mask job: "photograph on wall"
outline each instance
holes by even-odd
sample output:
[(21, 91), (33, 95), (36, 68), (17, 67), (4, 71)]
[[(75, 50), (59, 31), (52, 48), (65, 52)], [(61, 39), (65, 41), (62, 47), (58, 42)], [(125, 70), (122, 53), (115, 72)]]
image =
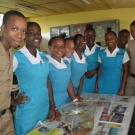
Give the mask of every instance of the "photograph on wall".
[(71, 36), (75, 36), (77, 34), (81, 34), (81, 25), (79, 24), (75, 24), (77, 25), (70, 25), (70, 29), (71, 33), (70, 31), (71, 35)]
[(65, 33), (67, 37), (70, 37), (69, 33), (70, 34), (69, 30), (69, 26), (64, 26), (60, 27), (60, 34), (61, 34)]
[(58, 27), (54, 27), (50, 28), (50, 31), (51, 37), (58, 36), (60, 33), (60, 28)]
[(117, 35), (118, 37), (119, 27), (119, 20), (112, 20), (108, 21), (105, 21), (105, 31), (106, 33), (109, 29), (110, 32), (110, 30), (115, 32)]

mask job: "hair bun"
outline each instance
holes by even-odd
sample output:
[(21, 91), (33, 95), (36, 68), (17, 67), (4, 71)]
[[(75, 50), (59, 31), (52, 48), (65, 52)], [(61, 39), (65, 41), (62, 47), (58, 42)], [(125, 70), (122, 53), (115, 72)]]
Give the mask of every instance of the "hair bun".
[(65, 41), (67, 38), (66, 33), (64, 33), (59, 36), (62, 37)]
[(107, 27), (107, 32), (111, 32), (112, 30), (112, 28), (111, 27)]
[(94, 27), (93, 26), (92, 24), (87, 24), (86, 29), (90, 29)]

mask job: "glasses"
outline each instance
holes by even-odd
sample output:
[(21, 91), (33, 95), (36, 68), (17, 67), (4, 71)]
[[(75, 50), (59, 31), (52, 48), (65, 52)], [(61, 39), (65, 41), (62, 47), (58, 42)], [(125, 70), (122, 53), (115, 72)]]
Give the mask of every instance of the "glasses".
[(60, 46), (58, 45), (53, 45), (55, 46), (51, 46), (55, 49), (65, 49), (65, 45)]
[(76, 44), (81, 44), (85, 45), (86, 43), (87, 42), (77, 41), (76, 40)]

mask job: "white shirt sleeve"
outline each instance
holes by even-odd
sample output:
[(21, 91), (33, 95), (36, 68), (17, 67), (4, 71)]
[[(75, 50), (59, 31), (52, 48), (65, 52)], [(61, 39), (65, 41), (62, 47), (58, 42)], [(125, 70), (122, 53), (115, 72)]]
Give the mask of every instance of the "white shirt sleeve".
[(16, 57), (14, 55), (13, 58), (13, 73), (15, 71), (18, 66), (18, 61)]
[(101, 63), (102, 63), (101, 60), (100, 56), (98, 54), (98, 62)]
[(123, 63), (123, 64), (130, 60), (128, 55), (126, 51), (124, 54)]

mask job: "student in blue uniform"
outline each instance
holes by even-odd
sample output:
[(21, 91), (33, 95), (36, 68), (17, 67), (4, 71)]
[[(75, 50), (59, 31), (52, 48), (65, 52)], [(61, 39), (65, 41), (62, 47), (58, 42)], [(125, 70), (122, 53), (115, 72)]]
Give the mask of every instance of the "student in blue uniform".
[(79, 34), (78, 34), (74, 36), (73, 40), (75, 44), (75, 50), (72, 56), (71, 57), (71, 78), (76, 96), (80, 97), (81, 92), (83, 83), (84, 75), (87, 68), (87, 64), (86, 59), (83, 53), (82, 52), (85, 46), (85, 39), (83, 35)]
[(92, 25), (90, 24), (88, 24), (84, 33), (85, 37), (86, 45), (84, 52), (84, 54), (86, 58), (87, 64), (88, 62), (87, 71), (85, 73), (83, 85), (82, 89), (82, 93), (93, 93), (95, 92), (96, 80), (97, 76), (98, 60), (98, 54), (100, 50), (100, 46), (95, 43), (96, 33)]
[[(117, 47), (117, 37), (115, 32), (111, 31), (105, 34), (105, 38), (106, 44), (108, 47), (107, 49), (104, 49), (99, 52), (99, 56), (98, 63), (99, 61), (98, 78), (99, 78), (97, 82), (96, 92), (97, 92), (100, 94), (111, 94), (124, 95), (125, 87), (128, 75), (128, 64), (129, 58), (127, 52), (123, 49)], [(121, 71), (123, 71), (123, 75), (121, 77)]]
[(56, 109), (61, 107), (62, 105), (67, 103), (67, 100), (69, 96), (70, 96), (72, 100), (76, 100), (75, 97), (74, 91), (72, 85), (72, 83), (70, 79), (71, 75), (71, 68), (70, 64), (67, 60), (63, 60), (62, 58), (65, 52), (65, 42), (63, 38), (59, 36), (51, 38), (49, 42), (48, 43), (49, 48), (51, 52), (51, 55), (47, 55), (47, 57), (49, 61), (49, 76), (52, 86), (54, 98), (54, 102), (55, 102)]
[(66, 38), (65, 41), (65, 53), (63, 59), (69, 61), (67, 62), (71, 63), (71, 56), (73, 55), (74, 51), (75, 45), (72, 38)]
[[(55, 110), (53, 100), (53, 96), (51, 91), (48, 92), (47, 85), (47, 81), (49, 84), (49, 80), (47, 80), (49, 72), (49, 69), (48, 60), (45, 59), (46, 57), (45, 53), (39, 52), (38, 49), (37, 49), (41, 42), (42, 41), (41, 30), (40, 26), (37, 23), (33, 22), (28, 22), (27, 31), (25, 42), (26, 44), (23, 48), (18, 51), (14, 53), (13, 68), (14, 71), (17, 77), (19, 85), (19, 94), (16, 102), (21, 103), (17, 106), (16, 110), (15, 119), (15, 123), (16, 135), (19, 135), (27, 133), (34, 128), (38, 121), (42, 121), (42, 122), (48, 118), (49, 112), (49, 97), (50, 95), (51, 110), (49, 119), (52, 120), (55, 118)], [(29, 97), (27, 101), (20, 101), (24, 98), (22, 98), (22, 94), (28, 97)]]

